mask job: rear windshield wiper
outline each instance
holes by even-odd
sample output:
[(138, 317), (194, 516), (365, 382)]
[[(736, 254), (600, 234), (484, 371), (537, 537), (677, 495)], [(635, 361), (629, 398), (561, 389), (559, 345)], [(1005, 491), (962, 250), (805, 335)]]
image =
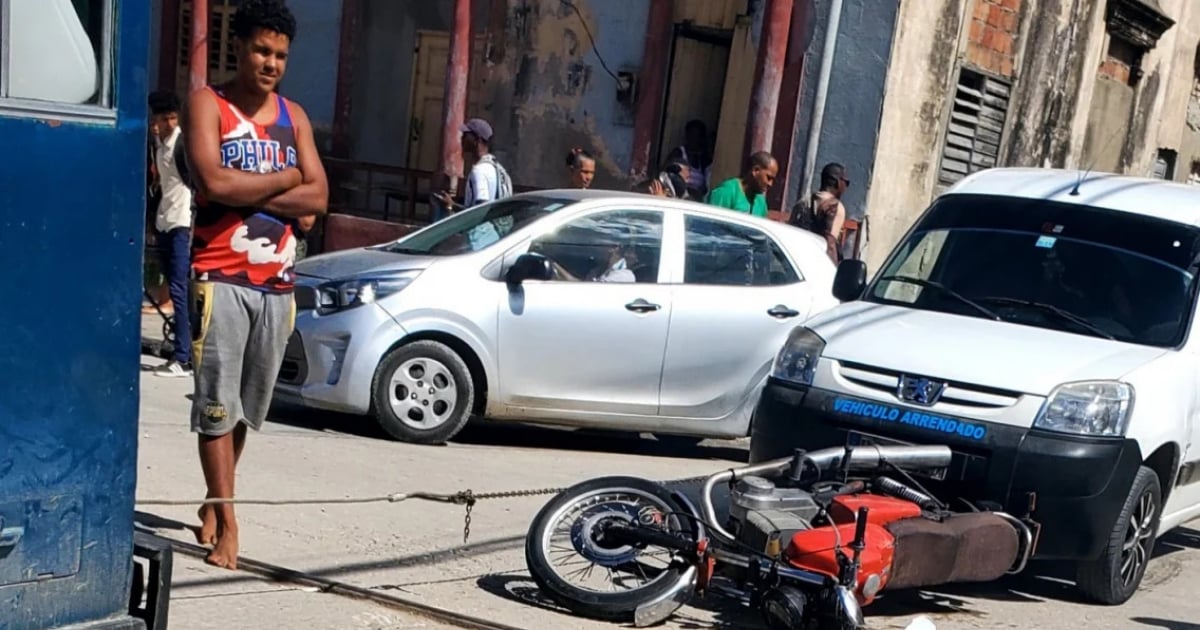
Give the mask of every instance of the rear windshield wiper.
[(1018, 305), (1040, 310), (1052, 314), (1061, 320), (1069, 322), (1110, 340), (1116, 340), (1115, 336), (1101, 328), (1084, 317), (1050, 304), (1014, 298), (998, 297), (985, 297), (980, 300), (991, 303)]
[(940, 283), (915, 277), (898, 275), (890, 275), (879, 278), (879, 281), (892, 281), (911, 284), (922, 287), (933, 289), (941, 293), (949, 296), (973, 308), (991, 319), (998, 321), (1003, 321), (1001, 317), (989, 309), (966, 297), (954, 290)]

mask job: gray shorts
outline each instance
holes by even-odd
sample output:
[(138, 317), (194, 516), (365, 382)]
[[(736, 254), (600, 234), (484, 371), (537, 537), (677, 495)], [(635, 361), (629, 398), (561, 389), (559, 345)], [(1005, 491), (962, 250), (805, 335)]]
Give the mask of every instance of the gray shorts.
[(274, 294), (219, 282), (193, 282), (191, 294), (195, 389), (191, 414), (191, 431), (205, 435), (220, 436), (229, 433), (241, 421), (258, 431), (267, 415), (288, 340), (295, 324), (295, 304), (292, 294)]

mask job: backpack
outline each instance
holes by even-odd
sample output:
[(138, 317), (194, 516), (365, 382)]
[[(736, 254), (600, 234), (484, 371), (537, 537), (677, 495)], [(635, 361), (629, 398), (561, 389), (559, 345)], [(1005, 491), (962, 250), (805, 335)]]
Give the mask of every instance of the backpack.
[(181, 179), (184, 184), (190, 188), (194, 188), (191, 180), (187, 158), (182, 135), (176, 142), (173, 154), (173, 158)]
[(511, 178), (506, 170), (495, 158), (493, 155), (489, 154), (482, 157), (479, 161), (487, 163), (493, 166), (497, 173), (497, 184), (498, 188), (495, 198), (497, 200), (507, 198), (513, 196), (513, 187)]

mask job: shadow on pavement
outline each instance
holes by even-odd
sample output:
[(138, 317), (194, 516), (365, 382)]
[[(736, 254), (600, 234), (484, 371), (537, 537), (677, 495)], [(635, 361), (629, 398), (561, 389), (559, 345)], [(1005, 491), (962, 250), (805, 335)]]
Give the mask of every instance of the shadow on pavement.
[(1175, 621), (1155, 618), (1141, 617), (1133, 617), (1131, 621), (1153, 628), (1162, 628), (1168, 630), (1200, 630), (1200, 624), (1182, 621)]
[[(924, 590), (891, 593), (880, 599), (868, 609), (871, 615), (898, 616), (917, 614), (961, 613), (968, 615), (981, 614), (972, 609), (971, 600), (981, 600), (1036, 603), (1049, 601), (1053, 602), (1090, 605), (1076, 589), (1073, 572), (1064, 564), (1032, 563), (1024, 574), (985, 584), (959, 584)], [(1182, 526), (1166, 534), (1157, 541), (1154, 558), (1161, 563), (1164, 557), (1175, 552), (1191, 549), (1200, 549), (1200, 531)], [(1157, 626), (1174, 630), (1200, 630), (1200, 626), (1178, 622), (1159, 622), (1175, 624)], [(1150, 572), (1156, 568), (1152, 561), (1146, 577), (1147, 584), (1153, 580)], [(1168, 580), (1175, 577), (1168, 571), (1164, 578)]]
[[(385, 559), (333, 565), (302, 571), (308, 575), (326, 579), (342, 578), (353, 574), (383, 570), (435, 566), (470, 557), (503, 552), (522, 547), (524, 543), (524, 535), (496, 538), (440, 550)], [(194, 525), (145, 512), (135, 511), (135, 524), (137, 528), (152, 534), (161, 534), (164, 530), (185, 531), (194, 531)], [(175, 589), (245, 581), (254, 581), (262, 579), (246, 573), (231, 573), (228, 577), (208, 578), (175, 582)]]
[[(760, 618), (751, 611), (715, 597), (695, 599), (675, 613), (670, 619), (671, 627), (686, 629), (718, 629), (763, 628)], [(513, 575), (489, 574), (479, 578), (475, 583), (481, 590), (499, 598), (561, 614), (564, 618), (562, 627), (569, 627), (569, 620), (574, 618), (570, 612), (557, 604), (541, 592), (529, 575)], [(700, 610), (714, 613), (714, 619), (702, 619), (694, 613)]]
[[(682, 445), (626, 432), (550, 427), (509, 423), (490, 422), (470, 424), (453, 440), (452, 444), (548, 449), (565, 451), (600, 452), (659, 457), (732, 461), (741, 463), (748, 461), (748, 449), (745, 442), (709, 440), (697, 445)], [(296, 407), (280, 403), (273, 408), (270, 417), (271, 422), (292, 427), (321, 432), (333, 432), (372, 439), (393, 441), (372, 418)]]

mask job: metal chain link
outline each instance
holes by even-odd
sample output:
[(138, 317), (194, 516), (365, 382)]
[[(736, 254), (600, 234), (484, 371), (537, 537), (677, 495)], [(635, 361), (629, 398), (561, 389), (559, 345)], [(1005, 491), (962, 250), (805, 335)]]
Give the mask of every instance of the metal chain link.
[[(503, 491), (475, 494), (469, 489), (457, 494), (455, 502), (466, 504), (464, 520), (463, 541), (465, 545), (469, 539), (473, 505), (477, 500), (491, 500), (532, 497), (556, 494), (563, 492), (566, 488), (559, 487), (511, 491)], [(701, 476), (656, 482), (664, 486), (681, 485), (705, 480), (708, 476)]]
[[(274, 506), (328, 504), (360, 504), (382, 502), (395, 503), (413, 499), (461, 505), (465, 506), (463, 535), (464, 545), (469, 539), (471, 529), (473, 507), (479, 500), (496, 500), (533, 497), (557, 494), (567, 489), (562, 487), (476, 493), (469, 489), (453, 494), (442, 494), (425, 492), (399, 493), (373, 497), (358, 498), (302, 499), (240, 499), (230, 498), (195, 500), (139, 500), (134, 503), (141, 505), (177, 506), (217, 504), (267, 505)], [(692, 483), (706, 479), (708, 475), (702, 476), (656, 482), (664, 486), (670, 486)]]

